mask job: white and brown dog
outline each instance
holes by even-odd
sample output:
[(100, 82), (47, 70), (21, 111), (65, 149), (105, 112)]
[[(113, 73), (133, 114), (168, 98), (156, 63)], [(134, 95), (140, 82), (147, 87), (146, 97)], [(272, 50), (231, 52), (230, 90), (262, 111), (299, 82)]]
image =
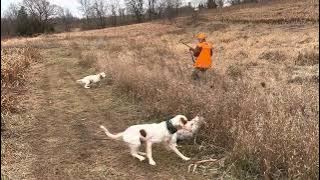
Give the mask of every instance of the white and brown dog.
[(94, 75), (90, 75), (76, 81), (79, 82), (77, 83), (84, 84), (84, 88), (90, 88), (89, 84), (90, 85), (91, 84), (100, 82), (101, 80), (102, 79), (106, 77), (106, 74), (104, 72)]
[[(158, 123), (148, 124), (134, 125), (129, 127), (124, 131), (115, 135), (110, 133), (105, 127), (101, 125), (100, 128), (102, 128), (107, 136), (113, 139), (121, 139), (128, 144), (132, 156), (137, 158), (141, 161), (145, 160), (144, 154), (147, 156), (150, 165), (154, 165), (156, 164), (152, 156), (152, 144), (157, 143), (164, 143), (164, 145), (172, 150), (180, 157), (184, 160), (189, 160), (191, 159), (185, 156), (178, 150), (176, 146), (177, 136), (176, 131), (184, 129), (182, 130), (190, 131), (192, 130), (191, 123), (188, 123), (188, 119), (182, 115), (177, 115), (171, 119)], [(139, 148), (142, 142), (146, 142), (146, 153), (139, 152)]]

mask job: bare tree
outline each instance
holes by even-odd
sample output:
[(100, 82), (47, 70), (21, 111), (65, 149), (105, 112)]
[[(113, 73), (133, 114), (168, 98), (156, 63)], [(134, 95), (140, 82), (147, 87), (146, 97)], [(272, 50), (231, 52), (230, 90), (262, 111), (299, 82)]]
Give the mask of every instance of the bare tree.
[(95, 0), (92, 6), (93, 16), (98, 19), (98, 21), (97, 25), (102, 28), (104, 28), (106, 25), (106, 7), (103, 0)]
[(201, 3), (199, 3), (198, 8), (199, 12), (200, 11), (206, 7)]
[(113, 3), (111, 6), (111, 17), (112, 25), (115, 26), (117, 25), (117, 16), (116, 7)]
[(244, 3), (257, 3), (265, 1), (263, 0), (228, 0), (227, 2), (231, 3), (232, 5)]
[(19, 8), (19, 6), (17, 4), (11, 3), (8, 8), (4, 13), (4, 17), (7, 19), (12, 19), (12, 20), (16, 19), (18, 14)]
[(60, 15), (59, 15), (64, 26), (64, 30), (66, 31), (70, 31), (71, 30), (71, 26), (74, 19), (73, 15), (72, 14), (68, 8), (65, 9), (61, 8), (60, 13)]
[(166, 8), (165, 12), (166, 16), (169, 20), (171, 20), (177, 16), (178, 14), (179, 7), (180, 7), (182, 3), (181, 4), (181, 0), (167, 0), (166, 3)]
[(112, 26), (116, 26), (117, 24), (117, 15), (119, 14), (120, 17), (120, 11), (118, 12), (116, 11), (120, 9), (119, 1), (113, 0), (109, 0), (107, 5), (108, 9), (107, 7), (108, 11), (108, 15), (110, 12), (111, 16), (110, 18)]
[(119, 19), (120, 23), (125, 21), (125, 8), (119, 8), (118, 11)]
[(178, 13), (180, 7), (181, 7), (182, 4), (181, 0), (173, 0), (173, 5), (175, 9), (176, 14), (174, 15), (178, 15), (179, 11)]
[(11, 3), (8, 8), (4, 13), (2, 18), (1, 19), (1, 35), (14, 35), (16, 32), (16, 26), (17, 26), (16, 22), (18, 15), (19, 8), (17, 4)]
[(223, 7), (224, 1), (225, 0), (215, 0), (215, 4), (216, 3), (218, 7)]
[(129, 12), (134, 14), (138, 23), (139, 23), (143, 21), (144, 14), (143, 3), (144, 5), (143, 0), (126, 0), (126, 5)]
[(89, 0), (78, 0), (78, 1), (80, 5), (79, 9), (82, 13), (83, 15), (86, 19), (86, 23), (89, 24), (89, 18), (92, 11), (90, 10), (92, 10), (91, 7), (92, 2)]
[(233, 5), (242, 3), (241, 2), (241, 0), (231, 0), (231, 2), (229, 2)]
[(40, 30), (43, 32), (49, 29), (49, 22), (52, 17), (57, 14), (57, 6), (52, 4), (50, 4), (50, 2), (46, 0), (23, 0), (23, 4), (26, 8), (28, 12), (29, 15), (33, 18), (38, 21), (38, 22), (41, 26)]
[(154, 19), (154, 18), (157, 14), (155, 9), (156, 7), (156, 2), (158, 1), (154, 0), (148, 0), (148, 8), (147, 12), (149, 20)]
[(165, 16), (165, 12), (167, 4), (166, 0), (162, 0), (158, 2), (156, 7), (155, 9), (158, 16), (160, 18), (164, 16)]
[(16, 27), (16, 31), (18, 35), (29, 35), (33, 33), (30, 31), (30, 27), (28, 15), (24, 6), (21, 6), (18, 12), (17, 18), (16, 21), (17, 25)]
[(217, 5), (214, 0), (207, 0), (207, 7), (208, 9), (212, 9), (217, 7)]
[(256, 3), (260, 1), (257, 0), (243, 0), (242, 3), (254, 3), (252, 2)]

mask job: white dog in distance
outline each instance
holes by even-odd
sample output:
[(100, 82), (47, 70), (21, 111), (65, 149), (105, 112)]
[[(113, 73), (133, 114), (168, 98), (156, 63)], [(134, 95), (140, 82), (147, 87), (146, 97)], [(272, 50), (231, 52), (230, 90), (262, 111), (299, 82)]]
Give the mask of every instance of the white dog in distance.
[[(124, 131), (115, 135), (110, 133), (104, 126), (100, 126), (103, 130), (107, 136), (113, 139), (123, 140), (129, 146), (131, 155), (136, 158), (137, 158), (141, 161), (145, 160), (144, 154), (146, 155), (149, 161), (149, 165), (157, 165), (153, 159), (152, 154), (152, 144), (157, 143), (162, 143), (168, 148), (172, 150), (180, 157), (184, 160), (191, 160), (182, 154), (177, 148), (177, 143), (176, 145), (177, 137), (177, 131), (179, 130), (192, 131), (191, 123), (188, 123), (188, 119), (182, 115), (178, 115), (173, 118), (166, 121), (163, 121), (159, 123), (148, 124), (134, 125), (129, 127)], [(142, 152), (139, 152), (139, 148), (144, 141), (146, 144), (146, 153)]]
[(79, 82), (77, 83), (84, 84), (84, 88), (90, 88), (89, 84), (90, 85), (91, 84), (100, 82), (101, 80), (102, 79), (106, 77), (106, 74), (104, 72), (94, 75), (90, 75), (76, 81)]

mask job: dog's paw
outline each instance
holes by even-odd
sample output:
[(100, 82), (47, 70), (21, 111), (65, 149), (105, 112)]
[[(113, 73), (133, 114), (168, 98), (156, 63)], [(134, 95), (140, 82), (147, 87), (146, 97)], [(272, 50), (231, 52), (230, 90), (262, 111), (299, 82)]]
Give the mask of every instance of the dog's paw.
[(149, 164), (155, 166), (156, 164), (156, 162), (152, 160), (149, 160)]
[(144, 161), (146, 158), (142, 156), (138, 159), (141, 161)]
[(187, 161), (191, 159), (191, 158), (186, 157), (184, 158), (182, 159), (186, 161)]

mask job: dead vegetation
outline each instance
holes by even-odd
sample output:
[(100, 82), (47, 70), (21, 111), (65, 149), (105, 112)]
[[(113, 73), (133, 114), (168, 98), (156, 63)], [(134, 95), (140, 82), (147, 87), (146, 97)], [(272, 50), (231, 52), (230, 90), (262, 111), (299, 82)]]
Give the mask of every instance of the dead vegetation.
[(83, 68), (89, 69), (95, 66), (96, 60), (97, 62), (97, 57), (92, 53), (89, 53), (85, 54), (80, 54), (79, 57), (80, 60), (78, 61), (78, 65), (82, 67)]
[(278, 50), (271, 50), (269, 51), (263, 52), (259, 57), (259, 59), (262, 59), (272, 63), (281, 63), (287, 59), (286, 54)]
[(24, 82), (25, 84), (27, 70), (31, 63), (39, 61), (41, 57), (37, 49), (28, 46), (21, 48), (2, 48), (1, 51), (1, 91), (2, 89), (1, 98), (1, 103), (2, 113), (12, 112), (16, 112), (19, 102), (17, 101), (18, 97), (17, 97), (23, 88)]
[[(317, 177), (317, 170), (318, 144), (317, 134), (318, 130), (318, 102), (316, 85), (312, 83), (301, 87), (283, 85), (266, 90), (253, 86), (250, 82), (242, 81), (234, 81), (228, 82), (227, 79), (240, 80), (243, 75), (243, 70), (236, 65), (231, 66), (227, 72), (226, 76), (209, 82), (215, 84), (222, 80), (221, 85), (215, 85), (213, 89), (208, 89), (208, 85), (199, 87), (170, 72), (155, 69), (151, 71), (146, 68), (139, 68), (141, 72), (132, 70), (132, 65), (118, 64), (112, 65), (107, 71), (112, 75), (117, 89), (145, 105), (144, 109), (154, 118), (160, 118), (167, 114), (175, 114), (179, 112), (191, 116), (191, 117), (199, 113), (205, 116), (209, 122), (209, 126), (202, 134), (202, 140), (209, 144), (213, 144), (232, 150), (230, 161), (235, 161), (235, 169), (242, 170), (237, 172), (239, 177), (245, 178), (266, 175), (276, 178), (297, 176), (302, 177)], [(299, 176), (297, 172), (304, 172)]]
[[(319, 45), (318, 34), (319, 27), (317, 17), (311, 16), (308, 10), (310, 4), (299, 1), (290, 4), (288, 0), (282, 10), (280, 5), (274, 8), (270, 5), (262, 8), (262, 13), (256, 16), (260, 8), (255, 7), (246, 14), (248, 9), (240, 10), (230, 14), (225, 20), (229, 22), (241, 22), (250, 20), (250, 24), (227, 24), (220, 22), (216, 25), (203, 22), (202, 26), (210, 25), (205, 31), (215, 47), (213, 60), (214, 68), (206, 73), (205, 81), (195, 82), (190, 79), (191, 71), (190, 57), (184, 46), (178, 43), (180, 39), (188, 37), (189, 42), (193, 43), (190, 36), (202, 28), (196, 27), (189, 27), (182, 31), (174, 26), (147, 23), (125, 27), (105, 29), (100, 31), (75, 32), (65, 38), (63, 33), (61, 39), (62, 43), (72, 41), (72, 56), (79, 60), (77, 66), (84, 69), (93, 67), (99, 70), (104, 70), (112, 82), (111, 88), (116, 95), (126, 97), (131, 101), (143, 107), (145, 119), (161, 119), (173, 114), (185, 114), (190, 117), (200, 114), (206, 118), (208, 125), (203, 130), (198, 138), (199, 150), (187, 149), (200, 159), (217, 159), (219, 154), (225, 156), (222, 165), (213, 160), (204, 166), (198, 166), (192, 172), (220, 178), (231, 174), (241, 179), (259, 179), (264, 178), (283, 179), (319, 179), (319, 88), (319, 52), (313, 48)], [(311, 24), (300, 26), (294, 24), (286, 25), (255, 24), (255, 23), (269, 21), (291, 23), (294, 19), (290, 10), (284, 10), (295, 6), (304, 7), (301, 14), (293, 13), (300, 23), (308, 20)], [(101, 37), (105, 37), (105, 41), (101, 41)], [(267, 14), (271, 8), (272, 12)]]
[[(116, 91), (126, 94), (141, 104), (148, 114), (145, 115), (149, 118), (160, 119), (169, 114), (183, 113), (191, 117), (200, 113), (208, 119), (209, 125), (201, 135), (202, 142), (224, 148), (226, 152), (231, 153), (224, 170), (232, 172), (241, 179), (269, 177), (276, 178), (310, 178), (314, 179), (318, 177), (318, 139), (318, 118), (319, 114), (317, 81), (307, 79), (301, 74), (296, 75), (303, 82), (291, 84), (294, 80), (287, 78), (289, 72), (282, 72), (282, 69), (293, 64), (291, 58), (299, 56), (296, 52), (286, 50), (286, 49), (261, 52), (255, 49), (255, 43), (245, 49), (237, 50), (238, 44), (249, 43), (245, 40), (237, 40), (231, 35), (226, 35), (230, 40), (220, 39), (221, 44), (226, 50), (231, 49), (228, 53), (219, 52), (225, 62), (217, 66), (216, 73), (209, 72), (206, 81), (198, 83), (190, 81), (189, 77), (191, 72), (187, 65), (189, 61), (182, 62), (177, 59), (183, 59), (182, 52), (177, 49), (166, 58), (160, 58), (166, 54), (158, 50), (163, 47), (170, 47), (170, 41), (158, 41), (150, 46), (148, 40), (141, 40), (131, 47), (127, 44), (122, 44), (127, 51), (120, 51), (117, 61), (107, 62), (101, 59), (99, 64), (104, 64), (107, 73), (112, 77)], [(246, 62), (249, 57), (257, 57), (257, 59), (265, 59), (268, 63), (256, 61)], [(145, 46), (140, 50), (152, 52), (140, 55), (136, 47)], [(314, 59), (315, 55), (309, 53), (303, 57)], [(310, 72), (314, 80), (319, 71)], [(306, 61), (299, 59), (308, 65), (315, 65)], [(207, 150), (209, 156), (215, 148)], [(219, 37), (212, 32), (212, 39)], [(221, 73), (222, 68), (226, 68), (225, 74)], [(278, 33), (271, 35), (276, 39)], [(238, 60), (242, 63), (231, 63)], [(238, 53), (235, 59), (233, 53)], [(172, 34), (168, 38), (174, 39)], [(165, 42), (165, 46), (160, 44)], [(259, 75), (255, 75), (257, 70)]]
[(301, 52), (299, 52), (297, 59), (295, 61), (295, 65), (302, 66), (310, 66), (319, 64), (319, 49), (314, 48), (312, 49), (307, 49)]
[(302, 23), (315, 23), (319, 22), (319, 1), (310, 0), (304, 1), (290, 0), (283, 0), (285, 1), (280, 1), (263, 4), (258, 4), (254, 3), (250, 4), (235, 6), (228, 8), (224, 11), (217, 11), (214, 13), (208, 13), (208, 17), (212, 18), (216, 20), (221, 20), (222, 22), (235, 23), (254, 23), (279, 24)]

